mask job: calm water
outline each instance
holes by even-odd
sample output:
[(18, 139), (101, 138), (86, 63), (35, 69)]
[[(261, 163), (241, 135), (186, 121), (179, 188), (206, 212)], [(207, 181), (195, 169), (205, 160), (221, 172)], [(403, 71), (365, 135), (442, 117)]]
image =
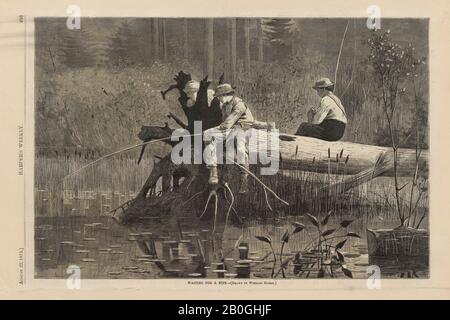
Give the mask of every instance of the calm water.
[[(285, 274), (285, 278), (317, 278), (317, 271), (313, 265), (304, 264), (300, 273), (298, 263), (294, 263), (295, 254), (311, 246), (317, 234), (316, 229), (301, 217), (288, 217), (266, 221), (255, 220), (246, 222), (244, 226), (229, 225), (222, 234), (211, 235), (212, 222), (194, 222), (181, 218), (175, 227), (158, 218), (151, 219), (138, 226), (121, 226), (108, 216), (71, 216), (69, 217), (37, 217), (35, 223), (35, 278), (68, 278), (67, 269), (69, 265), (80, 266), (82, 278), (176, 278), (270, 278), (273, 271), (277, 278), (282, 279), (280, 267), (281, 239), (286, 230), (293, 231), (292, 222), (296, 221), (307, 225), (306, 229), (291, 236), (283, 251), (282, 261), (289, 261)], [(396, 222), (378, 217), (369, 218), (366, 216), (357, 218), (350, 226), (339, 231), (338, 235), (353, 231), (362, 238), (350, 237), (341, 251), (345, 257), (347, 268), (352, 271), (353, 278), (367, 278), (368, 255), (365, 228), (387, 228), (396, 226)], [(271, 237), (276, 257), (275, 268), (273, 255), (269, 244), (256, 239), (256, 236), (267, 236)], [(393, 268), (384, 277), (406, 277), (407, 270), (397, 270)], [(343, 219), (332, 216), (327, 228), (335, 226)], [(415, 270), (415, 276), (428, 277), (428, 270)], [(345, 276), (339, 268), (335, 268), (334, 277), (344, 278)], [(325, 277), (330, 278), (332, 274), (326, 273)], [(341, 240), (336, 239), (335, 244)]]
[[(51, 183), (62, 181), (63, 177), (79, 168), (79, 160), (37, 158), (35, 205), (36, 210), (35, 229), (35, 278), (68, 278), (67, 268), (73, 265), (81, 267), (81, 277), (95, 279), (118, 278), (269, 278), (273, 275), (281, 280), (280, 260), (288, 265), (283, 275), (287, 278), (318, 278), (317, 253), (304, 251), (312, 248), (317, 232), (312, 224), (301, 217), (285, 217), (278, 219), (244, 221), (244, 226), (229, 225), (223, 233), (212, 235), (212, 221), (199, 222), (188, 218), (170, 219), (145, 219), (141, 225), (127, 226), (119, 225), (107, 214), (113, 209), (135, 197), (151, 167), (151, 163), (139, 166), (129, 159), (105, 162), (66, 181), (63, 192)], [(349, 193), (342, 199), (335, 212), (352, 212), (349, 216), (332, 216), (326, 229), (336, 228), (343, 219), (357, 219), (348, 227), (340, 230), (332, 235), (341, 235), (352, 231), (360, 236), (349, 238), (342, 250), (346, 266), (354, 278), (367, 278), (367, 269), (369, 262), (366, 235), (366, 229), (390, 228), (398, 226), (392, 206), (393, 200), (392, 179), (380, 177), (353, 190), (356, 197)], [(390, 259), (381, 270), (384, 277), (428, 277), (427, 267), (410, 271), (408, 261), (399, 269), (397, 261)], [(306, 229), (290, 237), (281, 254), (281, 240), (286, 230), (292, 233), (294, 221), (306, 224)], [(326, 271), (324, 277), (345, 277), (341, 269), (334, 265), (333, 273)], [(272, 241), (275, 259), (269, 244), (258, 240), (255, 236), (269, 236)], [(282, 198), (292, 193), (291, 187), (277, 190)], [(332, 242), (335, 246), (343, 238), (337, 238)], [(298, 208), (293, 206), (289, 212), (296, 213)], [(300, 251), (303, 257), (295, 259)], [(421, 227), (425, 227), (429, 224), (424, 221)], [(259, 216), (273, 217), (265, 213)], [(264, 209), (267, 204), (261, 199)], [(423, 209), (428, 206), (424, 200)], [(246, 203), (248, 208), (254, 203)]]

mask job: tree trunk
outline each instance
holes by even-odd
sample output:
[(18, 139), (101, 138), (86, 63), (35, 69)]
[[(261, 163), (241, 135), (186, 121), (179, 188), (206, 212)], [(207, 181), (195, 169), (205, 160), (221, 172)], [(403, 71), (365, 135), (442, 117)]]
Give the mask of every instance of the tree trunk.
[(206, 19), (205, 45), (206, 47), (205, 56), (206, 54), (205, 61), (204, 74), (209, 76), (211, 79), (214, 75), (214, 38), (213, 34), (214, 26), (213, 28), (214, 20), (215, 19)]
[(236, 20), (234, 17), (230, 22), (230, 36), (231, 62), (231, 66), (230, 70), (231, 76), (231, 82), (235, 84), (236, 78), (236, 28)]
[(154, 60), (159, 60), (160, 58), (159, 33), (159, 19), (157, 18), (153, 18), (153, 56)]
[[(345, 175), (355, 175), (375, 166), (381, 154), (388, 158), (392, 158), (392, 148), (341, 141), (334, 142), (330, 142), (314, 138), (283, 134), (279, 134), (279, 168), (287, 170), (296, 170)], [(412, 149), (399, 148), (398, 151), (398, 176), (413, 176), (415, 169), (415, 163), (416, 151)], [(268, 153), (274, 152), (270, 147), (270, 134), (260, 130), (257, 137), (258, 147), (249, 146), (250, 157), (257, 157), (257, 153), (262, 154), (266, 153), (263, 147), (269, 145)], [(144, 137), (148, 140), (161, 138), (165, 136), (169, 137), (171, 133), (171, 129), (164, 128), (164, 130), (149, 131), (149, 133), (141, 132), (139, 136), (140, 138)], [(422, 150), (419, 162), (419, 167), (428, 167), (428, 160), (429, 154), (427, 150)], [(381, 176), (393, 176), (393, 169), (391, 168), (377, 174)], [(160, 128), (158, 127), (143, 127), (144, 132), (150, 128)]]
[(262, 26), (262, 19), (258, 19), (257, 22), (257, 30), (258, 48), (258, 62), (263, 62), (264, 58), (264, 53), (263, 55), (264, 49), (263, 35)]
[(147, 52), (146, 63), (147, 65), (151, 65), (152, 61), (154, 60), (153, 55), (153, 32), (153, 21), (151, 18), (147, 20), (147, 31), (148, 39)]
[(184, 55), (184, 59), (187, 61), (189, 61), (189, 55), (188, 36), (188, 19), (184, 18), (186, 19), (183, 19), (183, 41)]
[(162, 19), (162, 37), (163, 55), (163, 61), (167, 61), (168, 55), (167, 41), (166, 34), (166, 19)]
[(401, 227), (394, 229), (382, 229), (376, 230), (366, 229), (369, 260), (369, 265), (375, 265), (379, 266), (382, 276), (397, 276), (404, 277), (405, 275), (409, 278), (427, 277), (429, 268), (429, 240), (430, 236), (428, 230)]
[(226, 28), (225, 51), (226, 62), (225, 71), (226, 69), (224, 82), (226, 82), (230, 83), (231, 81), (231, 45), (230, 47), (231, 41), (231, 19), (226, 19)]
[[(380, 154), (384, 154), (389, 157), (392, 157), (392, 148), (341, 141), (333, 142), (324, 141), (319, 139), (289, 135), (280, 134), (280, 168), (287, 169), (295, 169), (305, 171), (315, 171), (321, 173), (352, 174), (356, 174), (366, 169), (374, 166)], [(398, 172), (399, 176), (410, 176), (414, 173), (415, 167), (415, 150), (402, 148), (398, 150), (398, 157), (399, 161)], [(419, 161), (420, 165), (428, 166), (428, 151), (423, 150)], [(381, 174), (383, 176), (393, 176), (393, 168)], [(287, 137), (293, 141), (283, 141)], [(348, 155), (348, 160), (346, 164), (344, 163)], [(266, 136), (262, 134), (262, 139)]]
[(245, 51), (244, 56), (244, 68), (245, 72), (249, 72), (251, 67), (250, 64), (250, 26), (249, 19), (244, 19), (244, 47)]
[[(187, 164), (175, 165), (171, 160), (170, 153), (156, 164), (138, 196), (114, 211), (114, 217), (122, 223), (129, 223), (155, 216), (165, 216), (168, 220), (181, 216), (188, 216), (194, 219), (207, 217), (217, 219), (234, 214), (239, 218), (237, 207), (241, 213), (258, 212), (266, 212), (274, 206), (277, 210), (290, 210), (295, 213), (305, 208), (303, 203), (302, 192), (308, 195), (308, 190), (298, 189), (299, 179), (296, 175), (285, 175), (284, 169), (278, 175), (262, 176), (252, 166), (252, 171), (270, 186), (289, 204), (288, 206), (264, 191), (264, 187), (251, 178), (249, 187), (252, 191), (246, 195), (232, 196), (231, 193), (237, 191), (239, 173), (235, 165), (223, 165), (219, 167), (219, 173), (224, 182), (228, 183), (232, 191), (228, 191), (222, 182), (215, 190), (208, 188), (208, 171), (203, 164)], [(311, 171), (319, 173), (342, 174), (353, 174), (351, 178), (345, 180), (340, 189), (344, 191), (378, 175), (392, 176), (393, 172), (391, 164), (392, 152), (390, 148), (346, 142), (328, 142), (313, 138), (282, 135), (279, 147), (280, 161), (279, 168), (300, 171)], [(405, 176), (412, 175), (415, 170), (415, 149), (398, 149), (399, 161), (398, 174)], [(165, 127), (145, 127), (138, 137), (149, 139), (152, 131), (155, 138), (169, 136), (172, 129)], [(337, 188), (321, 189), (319, 181), (317, 194), (312, 190), (311, 196), (320, 198)], [(428, 164), (428, 151), (421, 152), (420, 166), (426, 168)], [(258, 135), (258, 144), (267, 139), (267, 133), (261, 131)], [(160, 178), (164, 186), (160, 193), (156, 192), (156, 186)], [(378, 165), (381, 154), (388, 160)], [(260, 146), (254, 149), (250, 148), (250, 157)], [(215, 195), (217, 199), (211, 200), (211, 194)], [(373, 174), (369, 173), (373, 167)], [(230, 205), (235, 200), (234, 206)]]

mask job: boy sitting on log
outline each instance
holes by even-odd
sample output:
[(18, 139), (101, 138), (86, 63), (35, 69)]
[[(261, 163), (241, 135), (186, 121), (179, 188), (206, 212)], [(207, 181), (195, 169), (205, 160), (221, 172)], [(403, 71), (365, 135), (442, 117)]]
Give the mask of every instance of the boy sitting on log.
[(311, 108), (308, 112), (308, 122), (301, 123), (296, 133), (296, 135), (316, 138), (329, 141), (336, 141), (342, 138), (344, 134), (347, 121), (345, 110), (339, 98), (333, 94), (334, 84), (329, 78), (322, 78), (315, 83), (315, 85), (311, 88), (315, 89), (317, 94), (322, 98), (319, 106)]
[[(217, 86), (215, 96), (220, 100), (223, 121), (219, 126), (209, 129), (204, 132), (204, 140), (206, 144), (204, 151), (206, 164), (209, 170), (209, 177), (208, 184), (213, 185), (218, 184), (217, 159), (216, 147), (226, 141), (228, 146), (233, 147), (236, 140), (236, 151), (238, 163), (248, 170), (249, 168), (248, 151), (245, 132), (252, 127), (254, 120), (253, 116), (250, 110), (242, 100), (234, 94), (234, 90), (230, 84), (223, 83)], [(239, 193), (246, 193), (248, 189), (247, 185), (248, 175), (247, 171), (241, 169)], [(226, 156), (229, 156), (229, 151)]]

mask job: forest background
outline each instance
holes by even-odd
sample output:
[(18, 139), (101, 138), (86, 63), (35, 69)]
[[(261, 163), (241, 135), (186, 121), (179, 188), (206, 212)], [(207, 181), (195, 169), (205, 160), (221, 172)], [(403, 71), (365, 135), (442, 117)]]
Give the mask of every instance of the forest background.
[[(310, 86), (320, 77), (328, 77), (336, 82), (336, 92), (346, 109), (349, 121), (343, 140), (376, 145), (391, 146), (382, 104), (382, 99), (369, 58), (368, 40), (374, 32), (366, 27), (366, 19), (343, 19), (215, 18), (205, 19), (165, 18), (81, 18), (81, 29), (68, 30), (64, 18), (37, 18), (35, 28), (36, 35), (35, 60), (36, 153), (44, 156), (76, 155), (93, 158), (139, 142), (137, 135), (142, 125), (163, 125), (167, 121), (172, 128), (178, 126), (166, 116), (171, 112), (183, 118), (174, 90), (164, 101), (159, 93), (173, 83), (173, 76), (180, 70), (191, 73), (195, 80), (208, 75), (214, 89), (222, 72), (226, 81), (237, 87), (237, 92), (248, 104), (260, 121), (275, 121), (281, 132), (293, 133), (301, 122), (306, 120), (307, 110), (321, 100)], [(395, 118), (396, 136), (400, 147), (415, 148), (418, 130), (420, 148), (428, 148), (428, 70), (426, 66), (404, 82), (399, 98), (400, 109)], [(413, 46), (418, 58), (428, 60), (428, 19), (384, 19), (381, 29), (388, 30), (392, 40), (403, 47)], [(163, 152), (164, 146), (153, 148), (155, 153)]]

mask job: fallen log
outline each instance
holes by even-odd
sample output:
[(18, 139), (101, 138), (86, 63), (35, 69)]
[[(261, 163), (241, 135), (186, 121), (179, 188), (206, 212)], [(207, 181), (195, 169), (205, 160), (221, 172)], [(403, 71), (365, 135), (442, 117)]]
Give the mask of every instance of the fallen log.
[[(384, 154), (388, 157), (392, 157), (393, 152), (393, 148), (342, 141), (331, 142), (313, 138), (280, 133), (279, 136), (279, 168), (324, 173), (348, 175), (353, 175), (374, 167), (380, 154)], [(398, 176), (413, 176), (416, 165), (416, 150), (412, 149), (398, 148)], [(169, 138), (174, 130), (167, 127), (158, 127), (144, 126), (138, 136), (145, 137), (146, 141), (165, 137)], [(253, 152), (257, 153), (272, 152), (270, 141), (272, 133), (261, 130), (257, 130), (257, 146), (250, 146), (250, 158)], [(428, 168), (428, 162), (429, 154), (427, 150), (422, 150), (419, 159), (419, 168)], [(393, 176), (393, 167), (381, 173), (380, 176)], [(269, 150), (263, 150), (267, 145)], [(167, 142), (170, 144), (170, 138)]]
[[(280, 134), (280, 168), (307, 171), (312, 171), (320, 173), (342, 174), (351, 175), (359, 173), (369, 168), (374, 167), (380, 154), (384, 154), (388, 157), (392, 157), (393, 152), (392, 148), (342, 141), (332, 142), (324, 141), (319, 139), (292, 135)], [(416, 150), (400, 148), (398, 151), (398, 176), (413, 176), (416, 164)], [(419, 167), (423, 168), (428, 166), (428, 150), (423, 150), (419, 159)], [(393, 176), (393, 167), (379, 175), (384, 176)]]
[(392, 169), (394, 164), (393, 157), (388, 157), (385, 153), (381, 153), (378, 158), (373, 168), (369, 168), (358, 173), (345, 178), (344, 180), (333, 184), (328, 186), (323, 187), (318, 190), (316, 198), (319, 199), (324, 199), (330, 196), (334, 192), (336, 196), (340, 193), (344, 193), (349, 190), (358, 186), (375, 178)]
[[(187, 215), (201, 219), (214, 217), (214, 230), (216, 230), (216, 219), (222, 218), (226, 222), (231, 212), (239, 220), (239, 215), (243, 212), (248, 215), (250, 211), (263, 212), (288, 208), (299, 213), (298, 206), (294, 201), (298, 200), (298, 193), (314, 194), (297, 185), (300, 178), (283, 176), (283, 171), (326, 173), (330, 175), (349, 175), (338, 185), (319, 189), (315, 194), (318, 199), (329, 195), (330, 191), (334, 189), (345, 191), (378, 176), (393, 176), (394, 172), (392, 163), (393, 153), (392, 148), (341, 141), (333, 142), (281, 133), (275, 138), (277, 143), (272, 144), (272, 138), (276, 131), (255, 130), (256, 139), (250, 139), (249, 147), (250, 159), (260, 160), (262, 155), (268, 156), (269, 161), (279, 161), (275, 164), (279, 170), (277, 175), (262, 177), (275, 190), (269, 200), (266, 188), (262, 187), (262, 182), (255, 183), (255, 179), (251, 178), (250, 193), (234, 197), (233, 191), (237, 190), (239, 172), (234, 164), (220, 166), (221, 183), (213, 188), (207, 185), (208, 172), (203, 164), (185, 164), (177, 165), (172, 162), (170, 153), (161, 159), (156, 165), (136, 198), (121, 209), (115, 216), (119, 221), (125, 223), (134, 219), (138, 220), (150, 216), (164, 216), (177, 227), (177, 220), (180, 215)], [(203, 121), (203, 130), (216, 126), (221, 122), (217, 98), (208, 106), (207, 91), (210, 82), (205, 77), (200, 83), (200, 87), (196, 102), (192, 107), (187, 107), (187, 97), (183, 90), (187, 77), (181, 72), (175, 78), (180, 95), (179, 102), (187, 120), (187, 125), (179, 118), (173, 119), (181, 126), (194, 135), (194, 121)], [(416, 169), (416, 159), (421, 170), (427, 171), (429, 154), (427, 150), (422, 150), (418, 158), (414, 149), (401, 149), (397, 149), (397, 176), (413, 176)], [(140, 140), (148, 141), (166, 138), (165, 142), (172, 146), (177, 143), (169, 140), (174, 130), (167, 125), (163, 127), (143, 126), (139, 135)], [(258, 160), (251, 168), (257, 176), (264, 166)], [(162, 190), (156, 193), (156, 185), (161, 178)], [(281, 198), (275, 192), (283, 191)], [(194, 149), (203, 147), (194, 145)]]
[[(165, 216), (169, 219), (173, 219), (184, 213), (197, 218), (225, 217), (232, 213), (239, 216), (239, 206), (243, 205), (256, 210), (272, 211), (272, 206), (277, 210), (288, 206), (272, 196), (268, 201), (266, 196), (265, 204), (252, 203), (253, 199), (261, 198), (255, 194), (264, 191), (262, 187), (256, 183), (251, 186), (254, 190), (249, 195), (237, 197), (240, 203), (230, 204), (231, 194), (221, 185), (217, 191), (219, 205), (218, 214), (215, 200), (211, 206), (206, 206), (209, 191), (207, 181), (208, 173), (204, 165), (185, 164), (175, 165), (171, 160), (170, 152), (156, 164), (139, 194), (131, 204), (117, 216), (118, 220), (123, 222), (147, 216)], [(319, 189), (316, 195), (320, 198), (325, 198), (333, 189), (343, 192), (381, 175), (392, 176), (392, 148), (359, 144), (347, 142), (329, 142), (311, 138), (281, 134), (280, 139), (279, 149), (280, 161), (280, 169), (345, 175), (349, 176), (336, 187), (334, 185)], [(267, 181), (275, 181), (270, 185), (275, 187), (275, 193), (284, 190), (284, 195), (291, 206), (298, 197), (295, 185), (299, 182), (294, 178), (285, 177), (280, 180), (269, 176)], [(416, 154), (415, 150), (409, 149), (399, 149), (399, 176), (414, 175)], [(237, 182), (232, 180), (238, 176), (236, 165), (223, 165), (218, 168), (224, 181), (228, 182), (231, 190), (237, 190)], [(270, 133), (264, 132), (258, 132), (258, 146), (250, 148), (250, 152), (258, 152), (265, 144), (264, 139), (270, 139)], [(423, 169), (428, 167), (428, 151), (422, 151), (418, 162)], [(157, 195), (155, 191), (156, 184), (161, 178), (163, 188)], [(257, 165), (252, 167), (255, 174), (261, 166)], [(207, 207), (209, 213), (204, 214)]]

